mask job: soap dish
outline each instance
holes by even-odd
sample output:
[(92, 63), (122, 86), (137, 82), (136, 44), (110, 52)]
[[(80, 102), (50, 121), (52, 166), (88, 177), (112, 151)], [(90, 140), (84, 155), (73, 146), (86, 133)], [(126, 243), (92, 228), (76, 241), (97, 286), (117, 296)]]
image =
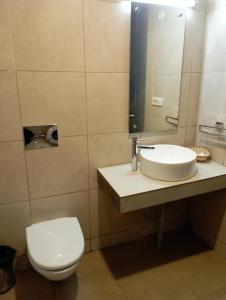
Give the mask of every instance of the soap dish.
[(203, 162), (209, 159), (210, 157), (210, 153), (207, 148), (199, 146), (200, 147), (191, 147), (190, 149), (194, 151), (197, 155), (197, 161), (202, 162)]

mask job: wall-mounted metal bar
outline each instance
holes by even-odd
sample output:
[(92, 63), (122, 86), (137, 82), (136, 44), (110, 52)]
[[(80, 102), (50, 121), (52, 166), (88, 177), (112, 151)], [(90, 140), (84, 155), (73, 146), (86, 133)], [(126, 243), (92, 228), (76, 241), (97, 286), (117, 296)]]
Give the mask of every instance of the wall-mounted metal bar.
[(167, 122), (169, 124), (173, 125), (177, 127), (178, 125), (178, 118), (167, 116), (165, 118), (165, 122)]
[(226, 138), (226, 129), (224, 127), (224, 123), (222, 122), (216, 122), (216, 124), (215, 126), (203, 125), (199, 125), (199, 132), (202, 133), (213, 136)]

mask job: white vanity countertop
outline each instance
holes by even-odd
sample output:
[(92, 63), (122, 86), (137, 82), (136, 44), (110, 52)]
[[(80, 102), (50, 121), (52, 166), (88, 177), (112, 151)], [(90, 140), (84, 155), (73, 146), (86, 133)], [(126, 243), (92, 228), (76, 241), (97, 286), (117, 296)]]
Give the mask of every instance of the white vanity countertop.
[(218, 164), (212, 161), (210, 161), (203, 163), (197, 163), (197, 174), (193, 177), (185, 181), (167, 182), (157, 180), (146, 177), (139, 172), (131, 172), (131, 164), (125, 164), (102, 168), (98, 168), (98, 176), (100, 184), (105, 190), (107, 186), (111, 190), (111, 194), (117, 205), (122, 213), (169, 202), (184, 198), (201, 194), (226, 188), (226, 167)]

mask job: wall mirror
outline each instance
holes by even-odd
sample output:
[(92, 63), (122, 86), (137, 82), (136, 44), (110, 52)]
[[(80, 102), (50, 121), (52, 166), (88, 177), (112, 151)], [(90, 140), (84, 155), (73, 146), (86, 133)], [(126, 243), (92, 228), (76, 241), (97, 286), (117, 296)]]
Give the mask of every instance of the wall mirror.
[(181, 80), (183, 57), (186, 15), (186, 10), (182, 8), (171, 7), (133, 2), (131, 10), (131, 42), (130, 65), (130, 104), (129, 127), (129, 132), (134, 133), (164, 131), (175, 129), (178, 123), (179, 113)]

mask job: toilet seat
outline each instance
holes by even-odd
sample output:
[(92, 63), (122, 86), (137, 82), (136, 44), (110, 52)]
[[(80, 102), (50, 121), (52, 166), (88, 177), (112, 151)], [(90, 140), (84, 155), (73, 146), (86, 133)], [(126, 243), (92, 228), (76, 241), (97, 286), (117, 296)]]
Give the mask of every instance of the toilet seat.
[(73, 268), (77, 263), (81, 257), (84, 251), (84, 239), (80, 225), (77, 218), (62, 218), (54, 220), (34, 224), (26, 228), (26, 232), (28, 252), (29, 257), (33, 266), (40, 269), (44, 271), (62, 271), (71, 267)]
[(32, 260), (28, 252), (28, 257), (30, 262), (33, 267), (37, 272), (50, 280), (57, 281), (62, 280), (69, 277), (70, 276), (74, 273), (79, 263), (78, 261), (76, 264), (69, 267), (65, 269), (61, 270), (51, 271), (39, 268)]

